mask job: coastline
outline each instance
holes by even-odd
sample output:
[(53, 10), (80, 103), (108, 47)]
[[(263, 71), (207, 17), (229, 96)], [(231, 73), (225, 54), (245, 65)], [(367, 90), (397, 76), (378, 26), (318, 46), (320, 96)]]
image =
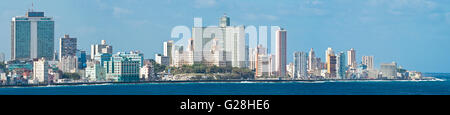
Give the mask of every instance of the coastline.
[(303, 83), (314, 83), (335, 82), (415, 82), (436, 81), (446, 81), (443, 79), (441, 79), (433, 77), (428, 77), (427, 79), (415, 80), (405, 80), (391, 79), (393, 80), (387, 79), (356, 79), (352, 80), (352, 79), (348, 80), (348, 79), (344, 80), (334, 79), (326, 80), (328, 79), (320, 80), (191, 80), (169, 81), (150, 81), (128, 82), (100, 82), (78, 83), (64, 83), (42, 84), (38, 84), (16, 85), (0, 85), (0, 88), (7, 88), (20, 87), (18, 88), (27, 87), (36, 87), (57, 86), (76, 86), (97, 85), (105, 85), (126, 84), (143, 84), (154, 83), (158, 84), (171, 83), (177, 84), (182, 83), (290, 83), (294, 82)]

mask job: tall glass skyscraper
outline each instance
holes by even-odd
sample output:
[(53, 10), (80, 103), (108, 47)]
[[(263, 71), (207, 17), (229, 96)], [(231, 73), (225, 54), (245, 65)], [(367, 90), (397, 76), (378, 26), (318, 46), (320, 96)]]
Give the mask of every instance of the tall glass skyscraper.
[(337, 69), (336, 67), (337, 71), (337, 77), (340, 79), (346, 79), (347, 63), (346, 55), (345, 52), (339, 52), (337, 55), (337, 65), (336, 63)]
[(32, 59), (39, 58), (53, 59), (54, 43), (54, 27), (55, 27), (53, 18), (49, 17), (45, 17), (44, 12), (34, 12), (32, 11), (27, 13), (25, 16), (17, 16), (12, 18), (11, 25), (11, 60), (28, 60)]

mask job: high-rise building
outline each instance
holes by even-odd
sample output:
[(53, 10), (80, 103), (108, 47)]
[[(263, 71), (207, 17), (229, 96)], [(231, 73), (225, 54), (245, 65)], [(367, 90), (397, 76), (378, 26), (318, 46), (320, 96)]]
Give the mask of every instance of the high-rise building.
[(294, 55), (294, 66), (293, 70), (294, 72), (294, 76), (292, 77), (302, 79), (306, 79), (308, 78), (307, 69), (308, 63), (307, 65), (308, 57), (308, 56), (306, 52), (295, 52)]
[(337, 58), (337, 62), (336, 67), (337, 65), (336, 69), (337, 67), (337, 78), (341, 79), (345, 79), (346, 77), (347, 66), (347, 62), (345, 61), (347, 61), (345, 52), (339, 52), (336, 58)]
[(308, 69), (307, 69), (309, 73), (314, 73), (314, 71), (317, 67), (316, 61), (315, 57), (316, 59), (315, 54), (315, 52), (312, 47), (311, 49), (308, 56)]
[(347, 52), (347, 56), (348, 54), (347, 59), (348, 59), (347, 62), (349, 64), (347, 64), (349, 68), (356, 69), (357, 67), (356, 54), (356, 50), (355, 52), (354, 48), (353, 48), (348, 51)]
[(43, 12), (38, 12), (30, 11), (24, 16), (17, 16), (12, 18), (11, 27), (11, 60), (29, 60), (37, 58), (41, 58), (43, 57), (49, 60), (53, 59), (54, 43), (54, 31), (55, 25), (54, 21), (52, 17), (46, 17)]
[(223, 28), (225, 31), (225, 48), (224, 46), (225, 54), (225, 58), (227, 61), (231, 61), (231, 66), (234, 67), (242, 68), (247, 67), (247, 56), (246, 44), (245, 35), (246, 35), (244, 26), (229, 26), (225, 28)]
[(396, 79), (397, 75), (397, 63), (395, 62), (391, 62), (393, 63), (385, 63), (381, 64), (380, 70), (383, 77), (389, 79)]
[(325, 58), (325, 62), (327, 65), (326, 64), (325, 68), (328, 68), (328, 63), (329, 63), (328, 60), (329, 62), (329, 57), (330, 55), (334, 56), (334, 52), (332, 48), (330, 46), (326, 51)]
[(283, 29), (281, 29), (276, 31), (276, 66), (277, 76), (281, 77), (285, 77), (286, 76), (286, 72), (287, 56), (286, 57), (287, 51), (287, 31)]
[(230, 19), (225, 13), (223, 17), (222, 16), (219, 22), (219, 26), (223, 28), (226, 28), (224, 27), (230, 26)]
[(208, 66), (212, 66), (214, 65), (223, 67), (226, 66), (238, 67), (240, 68), (247, 67), (247, 59), (246, 44), (245, 35), (246, 35), (244, 26), (229, 26), (229, 17), (223, 16), (220, 21), (219, 27), (193, 27), (192, 31), (192, 35), (194, 43), (194, 54), (193, 59), (195, 64), (203, 64)]
[(112, 46), (108, 45), (107, 45), (105, 40), (103, 40), (102, 39), (101, 44), (99, 44), (91, 45), (91, 59), (95, 59), (93, 58), (98, 54), (104, 54), (102, 53), (112, 54), (113, 50), (112, 48), (113, 48)]
[(77, 61), (78, 59), (78, 69), (85, 69), (87, 65), (87, 58), (86, 51), (77, 50), (77, 54), (76, 54), (78, 58)]
[(373, 70), (374, 68), (374, 56), (363, 56), (362, 59), (362, 64), (366, 66), (368, 70)]
[(62, 57), (69, 56), (76, 56), (77, 50), (77, 38), (70, 38), (70, 36), (68, 35), (64, 35), (64, 37), (60, 38), (60, 42), (59, 46), (60, 44), (59, 51), (59, 59), (61, 62)]
[(336, 66), (337, 62), (336, 57), (332, 48), (328, 48), (326, 52), (326, 64), (327, 72), (328, 76), (326, 77), (332, 78), (336, 78)]
[(271, 73), (269, 69), (271, 65), (270, 64), (270, 58), (268, 54), (267, 53), (267, 49), (262, 45), (258, 45), (255, 52), (256, 55), (254, 56), (256, 57), (255, 62), (255, 71), (256, 77), (268, 76), (272, 75), (269, 73)]
[(169, 65), (173, 65), (173, 61), (171, 60), (173, 60), (173, 56), (171, 55), (173, 55), (172, 50), (173, 52), (173, 47), (174, 43), (173, 45), (174, 41), (173, 40), (169, 40), (169, 41), (163, 43), (164, 45), (164, 49), (163, 47), (164, 51), (164, 56), (169, 58)]
[(249, 69), (251, 70), (255, 70), (256, 68), (257, 56), (256, 58), (257, 54), (257, 48), (249, 48), (249, 54), (248, 58), (249, 57), (248, 61)]
[(45, 58), (39, 58), (41, 59), (37, 59), (33, 60), (33, 81), (40, 83), (44, 83), (48, 82), (49, 76), (48, 72), (49, 66), (49, 65)]

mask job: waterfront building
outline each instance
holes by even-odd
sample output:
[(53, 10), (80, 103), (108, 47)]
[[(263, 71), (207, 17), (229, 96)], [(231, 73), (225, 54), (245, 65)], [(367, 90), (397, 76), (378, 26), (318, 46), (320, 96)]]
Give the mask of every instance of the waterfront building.
[(276, 66), (277, 76), (281, 77), (285, 77), (286, 75), (286, 71), (287, 55), (286, 57), (287, 49), (287, 32), (286, 30), (282, 28), (282, 29), (276, 31), (276, 53), (275, 51), (276, 59)]
[(309, 73), (313, 75), (311, 76), (321, 76), (321, 74), (320, 74), (322, 69), (325, 69), (325, 65), (327, 65), (321, 61), (321, 58), (317, 57), (314, 59), (313, 60), (313, 61), (315, 65), (314, 64), (315, 68), (312, 72)]
[(336, 66), (337, 62), (335, 54), (332, 48), (328, 48), (326, 51), (326, 63), (327, 77), (334, 79), (336, 78)]
[(271, 76), (271, 74), (270, 69), (269, 69), (271, 65), (270, 64), (270, 56), (269, 56), (266, 54), (259, 54), (257, 59), (256, 66), (256, 77)]
[(163, 43), (164, 47), (163, 48), (164, 51), (163, 52), (164, 56), (169, 58), (169, 65), (173, 65), (172, 58), (173, 58), (172, 56), (173, 52), (172, 54), (174, 42), (173, 40), (169, 40), (169, 41)]
[(153, 65), (150, 62), (149, 64), (145, 64), (145, 65), (141, 67), (139, 72), (140, 72), (139, 76), (140, 80), (147, 80), (145, 81), (153, 80), (155, 78), (154, 69)]
[(347, 64), (346, 54), (344, 52), (340, 52), (340, 54), (339, 52), (336, 58), (337, 59), (336, 63), (337, 62), (336, 66), (338, 67), (336, 67), (337, 71), (337, 78), (341, 79), (345, 79), (346, 78)]
[(60, 38), (59, 47), (60, 45), (59, 50), (59, 61), (61, 61), (62, 57), (71, 56), (76, 56), (77, 50), (77, 38), (70, 38), (70, 36), (68, 35), (64, 35), (64, 37)]
[(99, 54), (95, 55), (93, 60), (90, 61), (99, 61), (100, 63), (100, 65), (105, 66), (103, 65), (108, 66), (106, 65), (105, 64), (106, 61), (110, 61), (112, 57), (112, 54), (104, 53), (103, 54)]
[(365, 65), (368, 70), (370, 70), (374, 69), (374, 56), (363, 56), (362, 59), (362, 64)]
[[(182, 46), (175, 46), (173, 53), (173, 58), (172, 62), (173, 62), (172, 66), (177, 67), (182, 67), (184, 65), (193, 65), (193, 51), (188, 48), (188, 50), (184, 50), (184, 47)], [(158, 59), (158, 61), (161, 61), (161, 59)], [(158, 63), (163, 63), (161, 62), (160, 62)], [(159, 58), (161, 58), (160, 56)]]
[(424, 77), (422, 77), (422, 73), (421, 72), (413, 71), (408, 71), (409, 76), (411, 80), (420, 80)]
[(87, 66), (85, 70), (86, 74), (85, 72), (86, 76), (85, 74), (87, 80), (91, 82), (100, 81), (105, 81), (106, 79), (106, 71), (103, 66), (104, 65), (101, 65), (100, 61), (94, 60), (87, 62)]
[(314, 69), (315, 71), (317, 67), (315, 56), (315, 52), (313, 48), (311, 48), (310, 52), (309, 50), (308, 61), (308, 68), (307, 66), (308, 70), (307, 68), (308, 73), (314, 73)]
[(397, 77), (397, 63), (393, 62), (391, 63), (385, 63), (381, 64), (381, 66), (380, 70), (383, 78), (392, 79), (396, 79)]
[(267, 54), (269, 55), (268, 60), (269, 58), (269, 76), (274, 76), (278, 77), (278, 72), (276, 68), (277, 64), (276, 63), (276, 56), (273, 54)]
[(337, 77), (337, 73), (336, 75), (337, 71), (336, 72), (337, 68), (337, 64), (336, 66), (337, 62), (337, 56), (333, 55), (330, 55), (329, 58), (328, 62), (330, 62), (326, 65), (328, 65), (327, 68), (327, 73), (329, 74), (329, 78), (336, 79)]
[(347, 59), (348, 59), (347, 62), (349, 64), (347, 64), (349, 68), (356, 69), (357, 67), (356, 54), (356, 50), (355, 52), (354, 48), (352, 48), (348, 51), (347, 52), (347, 56), (348, 54)]
[(306, 79), (308, 78), (307, 69), (308, 63), (307, 65), (308, 57), (308, 56), (306, 52), (295, 52), (294, 55), (294, 66), (293, 70), (294, 72), (294, 76), (292, 77), (299, 79)]
[(139, 81), (139, 74), (140, 69), (143, 65), (143, 54), (138, 52), (132, 52), (128, 53), (120, 52), (119, 53), (112, 55), (111, 60), (104, 63), (104, 67), (106, 70), (106, 77), (108, 81), (131, 82), (138, 81)]
[(62, 72), (67, 73), (76, 73), (78, 69), (78, 60), (77, 56), (64, 56), (63, 58), (62, 56), (59, 62), (58, 67)]
[(328, 67), (329, 60), (329, 56), (334, 55), (334, 52), (332, 48), (330, 47), (326, 50), (325, 54), (326, 52), (325, 56), (326, 60), (325, 58), (325, 62), (327, 65), (325, 67), (326, 70)]
[(270, 57), (267, 53), (267, 48), (266, 48), (262, 45), (258, 45), (255, 52), (255, 58), (256, 56), (255, 63), (255, 75), (256, 77), (271, 76), (271, 69), (270, 71), (271, 65), (271, 55)]
[(372, 69), (368, 70), (368, 79), (380, 79), (380, 71), (375, 69)]
[(54, 43), (54, 37), (55, 25), (54, 21), (52, 17), (45, 17), (44, 12), (40, 12), (28, 11), (25, 16), (17, 16), (12, 18), (11, 27), (11, 60), (31, 60), (37, 58), (45, 58), (49, 60), (53, 59)]
[(102, 44), (99, 44), (91, 45), (91, 59), (95, 59), (93, 58), (98, 54), (104, 54), (102, 53), (112, 54), (113, 50), (112, 47), (113, 49), (113, 47), (107, 44), (106, 45), (106, 40), (102, 40), (101, 43)]
[(214, 66), (224, 67), (229, 66), (242, 68), (247, 66), (247, 61), (245, 33), (245, 26), (230, 26), (230, 18), (225, 15), (220, 19), (219, 26), (201, 27), (196, 26), (192, 28), (192, 35), (194, 43), (194, 64), (201, 64), (209, 66)]
[[(155, 54), (155, 62), (161, 65), (169, 66), (170, 62), (169, 64), (169, 58), (160, 54)], [(178, 60), (177, 61), (178, 63)]]
[(286, 71), (287, 77), (294, 78), (294, 63), (290, 62), (292, 63), (287, 64), (286, 67)]
[(41, 59), (37, 59), (33, 60), (33, 82), (31, 83), (44, 83), (48, 82), (49, 74), (48, 75), (49, 70), (49, 66), (48, 63), (45, 58), (39, 58)]

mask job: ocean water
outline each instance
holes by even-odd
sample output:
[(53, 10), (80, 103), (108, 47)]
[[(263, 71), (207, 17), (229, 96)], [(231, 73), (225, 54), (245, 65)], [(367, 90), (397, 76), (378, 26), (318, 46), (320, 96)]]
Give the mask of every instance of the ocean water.
[(137, 84), (117, 84), (95, 85), (73, 86), (59, 86), (37, 87), (26, 87), (0, 88), (0, 95), (450, 95), (450, 81), (446, 80), (450, 78), (450, 74), (425, 74), (428, 76), (432, 76), (443, 80), (441, 81), (362, 81), (340, 82), (324, 82), (306, 83), (298, 82), (276, 83), (250, 83), (246, 82), (240, 83), (159, 83)]

